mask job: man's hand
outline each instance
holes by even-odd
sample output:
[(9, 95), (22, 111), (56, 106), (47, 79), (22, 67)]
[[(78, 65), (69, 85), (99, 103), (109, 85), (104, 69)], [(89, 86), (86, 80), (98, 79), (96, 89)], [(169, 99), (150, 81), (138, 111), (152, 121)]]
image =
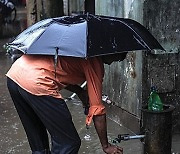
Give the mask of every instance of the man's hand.
[(108, 154), (123, 154), (123, 149), (120, 147), (114, 145), (108, 144), (108, 146), (107, 147), (103, 147), (103, 151)]
[(97, 134), (98, 134), (102, 147), (103, 151), (108, 154), (123, 154), (123, 149), (114, 145), (110, 145), (112, 144), (108, 143), (107, 132), (106, 117), (105, 113), (104, 115), (93, 116), (93, 119)]

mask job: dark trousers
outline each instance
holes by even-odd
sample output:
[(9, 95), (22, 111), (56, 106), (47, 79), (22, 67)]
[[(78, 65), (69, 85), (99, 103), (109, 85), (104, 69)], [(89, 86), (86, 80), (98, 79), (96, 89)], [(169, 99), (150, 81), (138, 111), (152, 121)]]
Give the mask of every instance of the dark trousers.
[[(80, 147), (81, 141), (72, 121), (72, 117), (64, 100), (55, 98), (50, 96), (39, 96), (33, 95), (24, 90), (14, 82), (11, 79), (7, 78), (7, 84), (8, 88), (16, 109), (18, 113), (27, 135), (30, 146), (33, 154), (77, 154)], [(52, 142), (51, 150), (49, 150), (49, 143), (47, 131), (48, 131), (51, 137), (51, 144)]]

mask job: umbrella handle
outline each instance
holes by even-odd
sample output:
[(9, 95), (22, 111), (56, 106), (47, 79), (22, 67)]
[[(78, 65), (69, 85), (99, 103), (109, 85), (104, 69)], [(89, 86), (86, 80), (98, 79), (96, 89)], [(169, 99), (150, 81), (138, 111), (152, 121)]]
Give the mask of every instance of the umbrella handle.
[(55, 79), (56, 77), (56, 69), (58, 61), (58, 53), (59, 49), (60, 48), (56, 47), (56, 51), (54, 57), (54, 65), (55, 75)]

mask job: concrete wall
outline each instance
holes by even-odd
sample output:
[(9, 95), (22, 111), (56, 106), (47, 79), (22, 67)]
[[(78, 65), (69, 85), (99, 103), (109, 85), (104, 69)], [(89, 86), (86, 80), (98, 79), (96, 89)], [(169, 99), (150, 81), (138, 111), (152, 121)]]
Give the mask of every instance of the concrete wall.
[(68, 13), (70, 15), (75, 13), (76, 14), (82, 13), (84, 10), (84, 0), (64, 0), (64, 3), (69, 6), (65, 8), (65, 10), (66, 8), (65, 13)]
[(176, 108), (173, 114), (173, 132), (180, 132), (180, 87), (179, 88), (180, 82), (180, 60), (179, 52), (180, 50), (180, 19), (179, 21), (180, 13), (180, 4), (179, 0), (172, 0), (174, 1), (166, 0), (146, 0), (144, 3), (144, 24), (164, 47), (166, 51), (164, 52), (156, 52), (156, 54), (145, 54), (143, 60), (143, 97), (142, 95), (143, 100), (143, 104), (145, 104), (144, 100), (148, 95), (150, 86), (153, 84), (158, 87), (158, 91), (164, 103), (174, 105)]
[[(127, 58), (122, 62), (116, 62), (109, 66), (105, 66), (104, 90), (104, 94), (107, 94), (112, 101), (115, 102), (115, 105), (107, 105), (108, 112), (109, 117), (115, 121), (121, 123), (135, 132), (139, 132), (139, 125), (141, 114), (140, 110), (142, 102), (142, 55), (141, 51), (136, 52), (132, 52), (128, 53)], [(101, 0), (96, 0), (96, 14), (120, 17), (130, 18), (135, 20), (141, 23), (143, 22), (143, 0), (133, 0), (129, 1), (125, 0), (109, 0), (105, 1)]]
[(166, 52), (173, 53), (179, 53), (180, 49), (180, 2), (179, 0), (175, 0), (171, 1), (172, 0), (146, 0), (144, 3), (144, 24), (153, 34), (156, 37), (166, 50)]

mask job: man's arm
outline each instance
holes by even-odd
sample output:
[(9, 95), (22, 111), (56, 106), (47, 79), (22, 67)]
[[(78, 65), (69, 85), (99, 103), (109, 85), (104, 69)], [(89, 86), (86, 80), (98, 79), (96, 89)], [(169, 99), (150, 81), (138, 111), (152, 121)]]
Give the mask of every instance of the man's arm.
[(79, 86), (77, 85), (68, 85), (65, 89), (77, 94), (77, 95), (81, 101), (85, 110), (84, 109), (84, 114), (87, 115), (88, 114), (89, 106), (89, 99), (87, 90), (85, 90)]
[(77, 85), (73, 85), (69, 84), (69, 85), (65, 87), (65, 89), (77, 94), (78, 95), (84, 91), (84, 89)]
[(112, 145), (108, 142), (107, 133), (106, 115), (106, 114), (102, 115), (99, 115), (93, 116), (93, 119), (97, 134), (98, 134), (102, 147), (103, 151), (108, 154), (114, 154), (118, 153), (119, 154), (123, 154), (123, 149), (119, 147)]
[(65, 89), (77, 94), (77, 95), (82, 102), (83, 103), (83, 107), (85, 107), (89, 106), (89, 99), (87, 90), (86, 90), (82, 88), (78, 85), (70, 85), (72, 84), (68, 85)]

